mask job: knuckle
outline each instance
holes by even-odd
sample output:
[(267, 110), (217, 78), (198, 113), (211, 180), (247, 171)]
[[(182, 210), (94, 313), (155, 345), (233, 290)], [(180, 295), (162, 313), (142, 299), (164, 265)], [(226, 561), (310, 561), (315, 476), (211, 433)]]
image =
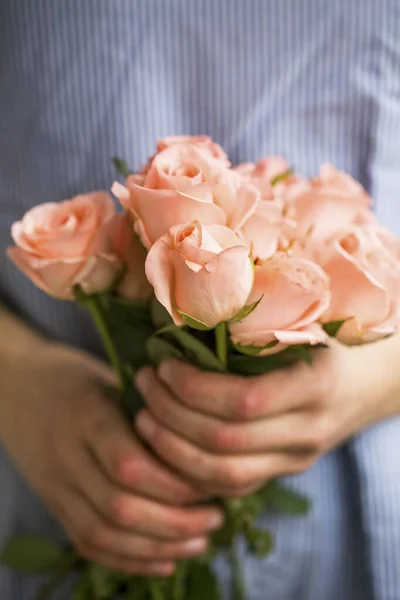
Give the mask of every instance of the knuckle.
[(232, 490), (239, 489), (245, 484), (243, 473), (236, 466), (236, 465), (230, 462), (225, 462), (219, 469), (217, 474), (219, 483), (224, 486)]
[(244, 445), (243, 435), (238, 429), (228, 425), (222, 425), (215, 429), (212, 441), (212, 447), (219, 451), (237, 451), (242, 449)]
[(331, 420), (326, 417), (320, 417), (322, 416), (316, 418), (309, 430), (306, 442), (307, 447), (313, 452), (318, 453), (322, 452), (328, 443), (331, 436), (332, 430), (332, 424)]
[(143, 456), (136, 456), (138, 457), (116, 455), (111, 462), (111, 467), (112, 475), (115, 479), (124, 484), (129, 484), (130, 487), (135, 487), (135, 485), (141, 482), (146, 477), (147, 465)]
[(260, 415), (262, 404), (262, 394), (258, 383), (252, 383), (250, 386), (248, 383), (239, 396), (236, 401), (236, 406), (234, 406), (234, 417), (237, 418), (247, 420), (253, 419)]
[(121, 494), (112, 497), (109, 503), (108, 510), (107, 510), (109, 518), (111, 518), (113, 522), (119, 525), (128, 525), (132, 527), (136, 525), (135, 511), (133, 506), (134, 500), (129, 498), (129, 509), (128, 506), (128, 501), (126, 497)]

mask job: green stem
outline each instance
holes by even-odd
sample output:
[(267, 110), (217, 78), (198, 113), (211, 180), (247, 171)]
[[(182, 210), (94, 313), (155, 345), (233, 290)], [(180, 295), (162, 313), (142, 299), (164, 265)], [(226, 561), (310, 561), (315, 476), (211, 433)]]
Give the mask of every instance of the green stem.
[(163, 600), (164, 598), (164, 594), (163, 594), (161, 581), (158, 579), (153, 579), (153, 578), (149, 580), (149, 588), (151, 600)]
[(101, 337), (110, 362), (119, 380), (120, 386), (120, 391), (125, 391), (125, 380), (123, 368), (120, 358), (111, 336), (106, 322), (103, 315), (98, 299), (94, 296), (86, 296), (84, 304), (90, 313)]
[(187, 571), (188, 567), (188, 563), (185, 561), (180, 561), (177, 565), (173, 580), (173, 588), (172, 592), (173, 600), (184, 600), (184, 584)]
[(242, 571), (241, 563), (235, 546), (233, 542), (229, 551), (229, 556), (231, 568), (232, 584), (232, 596), (233, 600), (248, 600), (248, 598), (245, 587), (245, 583)]
[(225, 322), (221, 322), (223, 323), (218, 324), (215, 330), (216, 352), (218, 357), (222, 363), (226, 367), (227, 365), (227, 349), (228, 351), (227, 342), (227, 327)]

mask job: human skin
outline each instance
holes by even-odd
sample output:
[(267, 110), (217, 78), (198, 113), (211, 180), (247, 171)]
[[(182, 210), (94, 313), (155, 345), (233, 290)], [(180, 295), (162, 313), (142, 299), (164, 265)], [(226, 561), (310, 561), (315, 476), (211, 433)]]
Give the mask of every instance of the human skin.
[(137, 375), (137, 382), (149, 406), (137, 416), (136, 430), (162, 460), (206, 493), (238, 498), (257, 488), (270, 478), (306, 471), (320, 457), (357, 433), (400, 412), (400, 334), (390, 338), (362, 346), (346, 347), (333, 340), (329, 348), (315, 351), (312, 367), (302, 362), (289, 369), (249, 378), (231, 375), (201, 372), (192, 366), (174, 361), (164, 362), (157, 372), (149, 367), (144, 369)]
[(43, 339), (12, 315), (0, 308), (0, 441), (28, 482), (59, 521), (82, 556), (111, 568), (134, 574), (167, 575), (173, 571), (175, 560), (203, 553), (207, 543), (207, 533), (221, 525), (221, 516), (216, 508), (193, 505), (205, 496), (160, 462), (145, 449), (112, 400), (105, 395), (105, 388), (115, 383), (114, 375), (106, 364), (80, 351)]

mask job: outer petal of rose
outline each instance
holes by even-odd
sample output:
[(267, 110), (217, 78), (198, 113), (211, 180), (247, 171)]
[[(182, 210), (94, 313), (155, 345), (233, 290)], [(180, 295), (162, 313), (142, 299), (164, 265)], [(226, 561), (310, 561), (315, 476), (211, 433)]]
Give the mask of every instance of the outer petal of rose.
[[(166, 309), (171, 315), (176, 325), (183, 325), (183, 318), (175, 311), (173, 294), (174, 274), (173, 257), (175, 252), (172, 248), (172, 242), (170, 234), (166, 234), (156, 241), (150, 249), (145, 264), (145, 270), (148, 281), (153, 286), (155, 295), (158, 300)], [(189, 267), (185, 268), (190, 271)]]
[(289, 216), (293, 218), (298, 224), (299, 231), (299, 235), (304, 236), (308, 234), (311, 229), (313, 240), (317, 241), (325, 239), (336, 232), (341, 230), (356, 220), (361, 212), (360, 206), (347, 198), (343, 199), (339, 196), (317, 194), (313, 191), (298, 197), (293, 204), (294, 212), (289, 212)]
[(144, 265), (145, 263), (145, 253), (136, 236), (128, 213), (118, 214), (109, 222), (109, 228), (110, 246), (113, 252), (121, 261), (125, 266), (125, 275), (118, 288), (118, 292), (120, 296), (127, 298), (144, 300), (150, 297), (152, 293), (152, 289), (145, 275)]
[(332, 293), (330, 306), (323, 316), (323, 321), (328, 322), (334, 320), (347, 319), (355, 317), (359, 324), (375, 324), (386, 320), (390, 310), (390, 301), (386, 288), (376, 280), (349, 254), (337, 243), (333, 243), (331, 258), (324, 263), (323, 267), (330, 279)]
[(175, 136), (168, 136), (157, 141), (157, 152), (160, 152), (168, 147), (172, 145), (179, 144), (194, 145), (201, 148), (206, 151), (212, 156), (221, 160), (229, 167), (230, 163), (229, 158), (221, 146), (212, 140), (209, 136), (204, 135), (196, 136), (179, 135)]
[(251, 248), (253, 258), (258, 258), (262, 260), (266, 260), (270, 257), (277, 251), (279, 238), (281, 233), (281, 228), (277, 217), (271, 216), (271, 218), (257, 210), (242, 228), (240, 233), (246, 241), (247, 245)]
[(246, 246), (241, 241), (238, 235), (237, 235), (228, 227), (220, 225), (208, 225), (206, 228), (208, 232), (212, 235), (221, 248), (225, 249), (236, 246), (241, 245)]
[[(319, 309), (321, 301), (325, 305), (329, 281), (322, 269), (315, 264), (302, 258), (277, 255), (261, 267), (256, 267), (254, 286), (248, 303), (256, 301), (263, 295), (262, 299), (258, 307), (241, 323), (236, 324), (236, 328), (244, 330), (268, 330), (297, 328), (309, 324), (315, 314), (319, 315)], [(304, 281), (291, 279), (298, 277), (297, 270), (304, 271)]]
[(216, 326), (220, 322), (229, 320), (244, 306), (250, 293), (253, 281), (253, 268), (248, 256), (248, 249), (242, 246), (237, 246), (223, 251), (197, 273), (188, 268), (183, 258), (178, 254), (173, 254), (175, 273), (175, 300), (177, 308), (186, 314), (201, 321), (211, 327)]
[[(208, 202), (204, 202), (182, 193), (174, 190), (152, 190), (131, 185), (130, 192), (130, 207), (140, 218), (147, 238), (152, 243), (167, 232), (174, 224), (186, 223), (196, 219), (205, 224), (225, 224), (226, 217), (222, 210), (217, 206)], [(146, 240), (142, 238), (143, 243), (146, 244)]]
[(371, 203), (371, 199), (366, 192), (360, 183), (348, 174), (335, 168), (334, 166), (329, 163), (324, 163), (320, 169), (320, 174), (318, 179), (328, 195), (332, 195), (349, 200), (349, 196), (352, 196), (354, 200), (365, 206), (368, 209)]
[(50, 295), (62, 299), (73, 299), (72, 288), (76, 277), (82, 267), (83, 267), (87, 259), (56, 260), (52, 260), (38, 259), (14, 246), (7, 249), (7, 255), (26, 276), (39, 288)]
[(319, 325), (314, 323), (311, 325), (297, 330), (275, 331), (274, 334), (277, 340), (278, 340), (286, 345), (309, 344), (314, 345), (325, 342), (329, 339), (327, 335)]
[(111, 187), (111, 191), (119, 201), (123, 207), (127, 210), (131, 209), (130, 200), (130, 193), (127, 187), (115, 180)]
[(124, 264), (114, 255), (110, 255), (102, 254), (103, 255), (90, 256), (86, 261), (75, 278), (73, 284), (78, 284), (86, 294), (91, 294), (100, 293), (108, 291), (116, 279)]
[(347, 345), (354, 345), (374, 342), (396, 332), (399, 324), (399, 316), (389, 319), (383, 325), (369, 327), (359, 325), (355, 318), (347, 320), (340, 328), (337, 335), (337, 339), (341, 342)]
[(258, 190), (250, 184), (243, 182), (236, 172), (228, 171), (222, 178), (220, 183), (216, 184), (213, 191), (214, 201), (226, 214), (227, 224), (234, 232), (238, 231), (247, 221), (255, 211), (260, 201), (260, 194)]

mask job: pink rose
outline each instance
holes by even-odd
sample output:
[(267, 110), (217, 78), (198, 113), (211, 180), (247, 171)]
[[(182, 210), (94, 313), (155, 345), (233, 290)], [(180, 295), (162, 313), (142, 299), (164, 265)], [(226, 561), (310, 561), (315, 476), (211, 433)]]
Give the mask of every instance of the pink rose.
[(308, 238), (313, 243), (318, 244), (336, 232), (342, 230), (352, 224), (365, 222), (371, 219), (370, 207), (371, 201), (364, 189), (358, 182), (348, 175), (336, 169), (327, 163), (321, 167), (319, 176), (307, 183), (301, 182), (290, 189), (286, 196), (287, 201), (286, 216), (297, 223), (299, 238)]
[(339, 233), (333, 241), (327, 244), (325, 250), (320, 256), (321, 264), (330, 278), (332, 294), (330, 306), (323, 316), (324, 322), (345, 320), (337, 335), (339, 340), (347, 344), (354, 344), (373, 341), (394, 332), (398, 326), (400, 315), (400, 242), (389, 232), (382, 228), (370, 226), (352, 228), (346, 232)]
[(190, 147), (196, 147), (200, 149), (211, 157), (220, 161), (222, 166), (226, 167), (230, 167), (231, 164), (227, 155), (221, 146), (213, 141), (209, 136), (203, 135), (196, 136), (182, 135), (171, 135), (157, 141), (156, 151), (148, 160), (147, 164), (140, 170), (140, 175), (146, 175), (150, 168), (154, 159), (159, 153), (172, 146), (176, 145)]
[(144, 268), (146, 255), (144, 250), (141, 246), (133, 230), (133, 226), (129, 215), (126, 213), (115, 215), (111, 222), (112, 249), (115, 254), (122, 262), (125, 268), (125, 273), (123, 278), (116, 291), (120, 296), (135, 300), (146, 300), (152, 295), (153, 291), (147, 279)]
[(205, 224), (218, 224), (227, 225), (236, 232), (254, 212), (259, 201), (259, 194), (254, 187), (244, 182), (238, 174), (222, 165), (221, 161), (214, 158), (202, 149), (192, 145), (173, 144), (155, 156), (146, 175), (134, 175), (127, 178), (125, 187), (115, 181), (112, 187), (112, 191), (126, 209), (131, 211), (135, 219), (135, 229), (146, 248), (150, 247), (157, 239), (175, 225), (184, 222), (198, 220)]
[(271, 257), (279, 250), (284, 250), (290, 245), (291, 241), (296, 235), (295, 224), (284, 217), (281, 204), (275, 201), (261, 201), (257, 207), (256, 211), (244, 225), (240, 231), (240, 236), (250, 248), (253, 259), (265, 260)]
[(262, 158), (255, 163), (241, 163), (233, 169), (249, 182), (253, 184), (260, 192), (262, 200), (271, 200), (280, 196), (286, 187), (288, 180), (292, 181), (293, 177), (291, 176), (275, 185), (271, 183), (276, 177), (285, 173), (291, 168), (284, 158), (276, 156), (268, 156)]
[(104, 291), (111, 285), (122, 267), (122, 263), (111, 250), (108, 233), (110, 220), (115, 216), (115, 206), (107, 192), (93, 192), (77, 196), (59, 203), (48, 203), (34, 207), (25, 214), (22, 220), (13, 223), (11, 233), (16, 245), (9, 248), (7, 253), (11, 259), (33, 282), (37, 286), (52, 296), (64, 299), (73, 299), (73, 287), (79, 284), (86, 293), (90, 294)]
[(253, 284), (253, 268), (247, 249), (229, 228), (217, 225), (205, 226), (197, 221), (172, 228), (153, 245), (148, 254), (146, 262), (146, 274), (158, 300), (168, 311), (176, 324), (180, 325), (184, 323), (181, 312), (211, 327), (215, 327), (218, 323), (229, 320), (245, 305)]
[(255, 277), (252, 291), (247, 304), (253, 303), (263, 297), (257, 308), (240, 322), (231, 324), (230, 329), (233, 342), (245, 346), (254, 346), (262, 348), (274, 342), (279, 342), (271, 348), (266, 348), (260, 352), (261, 355), (279, 351), (289, 345), (302, 344), (316, 344), (326, 341), (326, 336), (320, 326), (316, 323), (329, 305), (329, 279), (321, 268), (313, 262), (302, 258), (288, 256), (278, 252), (274, 257), (255, 267)]
[(193, 145), (202, 149), (208, 153), (213, 157), (220, 160), (228, 167), (231, 165), (227, 154), (221, 146), (213, 141), (209, 136), (203, 135), (196, 136), (182, 135), (177, 135), (175, 136), (168, 136), (159, 140), (157, 144), (157, 153), (173, 145)]

